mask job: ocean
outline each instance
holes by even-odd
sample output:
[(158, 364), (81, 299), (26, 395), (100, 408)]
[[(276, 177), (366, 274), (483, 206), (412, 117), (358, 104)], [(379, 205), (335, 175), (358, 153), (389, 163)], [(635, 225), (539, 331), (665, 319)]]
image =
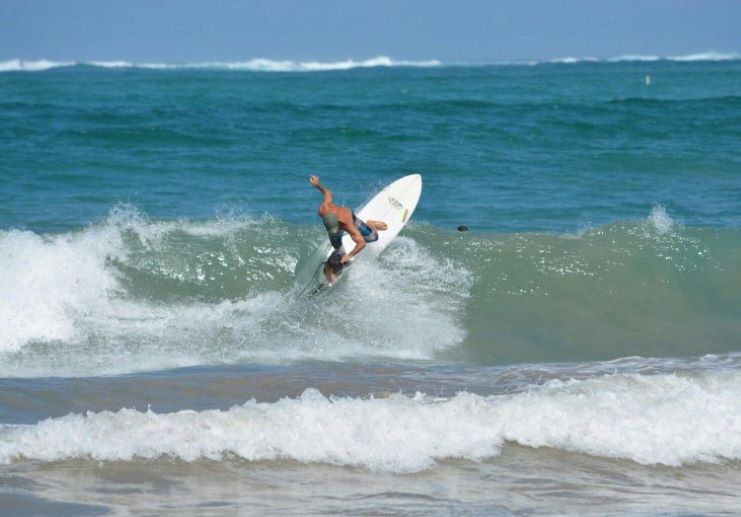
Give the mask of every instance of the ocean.
[[(741, 64), (738, 56), (708, 54), (670, 58), (647, 56), (492, 64), (394, 61), (388, 58), (332, 63), (255, 60), (243, 63), (0, 62), (0, 513), (13, 515), (192, 514), (410, 515), (607, 514), (732, 514), (741, 508)], [(316, 299), (304, 296), (300, 270), (327, 238), (316, 210), (321, 197), (307, 179), (316, 173), (342, 204), (357, 208), (386, 184), (411, 172), (422, 174), (424, 191), (412, 221), (376, 261), (359, 258), (337, 286)]]

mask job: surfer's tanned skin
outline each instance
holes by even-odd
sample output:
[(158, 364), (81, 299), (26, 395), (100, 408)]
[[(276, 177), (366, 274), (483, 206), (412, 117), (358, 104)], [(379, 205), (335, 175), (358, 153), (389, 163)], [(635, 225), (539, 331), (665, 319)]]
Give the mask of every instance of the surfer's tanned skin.
[[(362, 235), (353, 222), (352, 212), (349, 208), (337, 205), (333, 203), (332, 194), (330, 190), (320, 184), (319, 176), (311, 175), (309, 179), (310, 184), (318, 189), (323, 194), (323, 199), (318, 209), (318, 215), (321, 217), (328, 213), (334, 214), (339, 224), (340, 228), (349, 234), (355, 243), (355, 247), (348, 253), (344, 254), (341, 258), (341, 265), (346, 264), (367, 245)], [(365, 222), (368, 227), (377, 231), (383, 231), (387, 229), (386, 222), (369, 220)], [(329, 282), (333, 282), (335, 276), (333, 273), (331, 276), (327, 274)]]

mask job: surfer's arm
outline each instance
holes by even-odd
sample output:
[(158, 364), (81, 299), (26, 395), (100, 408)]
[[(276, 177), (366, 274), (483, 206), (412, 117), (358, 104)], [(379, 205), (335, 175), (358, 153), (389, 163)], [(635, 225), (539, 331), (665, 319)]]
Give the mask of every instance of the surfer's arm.
[(357, 229), (353, 227), (352, 229), (347, 230), (356, 245), (350, 252), (342, 257), (342, 262), (346, 263), (359, 253), (365, 247), (366, 243), (362, 235)]
[(322, 194), (324, 196), (323, 203), (332, 203), (332, 194), (330, 190), (320, 184), (319, 177), (312, 174), (309, 178), (310, 184), (317, 188)]

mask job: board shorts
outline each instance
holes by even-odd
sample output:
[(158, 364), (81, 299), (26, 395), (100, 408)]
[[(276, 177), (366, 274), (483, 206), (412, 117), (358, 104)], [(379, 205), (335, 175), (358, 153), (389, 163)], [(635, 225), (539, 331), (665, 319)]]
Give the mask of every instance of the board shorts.
[[(356, 216), (354, 212), (352, 213), (353, 223), (363, 237), (364, 241), (368, 243), (374, 242), (378, 240), (379, 236), (378, 232)], [(336, 251), (342, 248), (342, 239), (345, 233), (342, 229), (341, 231), (330, 233), (328, 235), (329, 239), (332, 246)]]
[(374, 242), (378, 240), (379, 236), (377, 231), (368, 226), (365, 222), (358, 218), (357, 217), (354, 212), (352, 213), (353, 219), (353, 223), (356, 227), (363, 237), (366, 243)]

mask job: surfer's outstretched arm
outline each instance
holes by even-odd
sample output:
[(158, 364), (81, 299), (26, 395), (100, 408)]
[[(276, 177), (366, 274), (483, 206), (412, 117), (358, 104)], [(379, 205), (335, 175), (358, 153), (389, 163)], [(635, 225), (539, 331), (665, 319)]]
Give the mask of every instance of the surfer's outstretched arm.
[(319, 177), (315, 175), (310, 175), (309, 180), (310, 184), (315, 187), (321, 192), (324, 197), (323, 204), (328, 203), (332, 203), (332, 194), (330, 190), (320, 184)]

